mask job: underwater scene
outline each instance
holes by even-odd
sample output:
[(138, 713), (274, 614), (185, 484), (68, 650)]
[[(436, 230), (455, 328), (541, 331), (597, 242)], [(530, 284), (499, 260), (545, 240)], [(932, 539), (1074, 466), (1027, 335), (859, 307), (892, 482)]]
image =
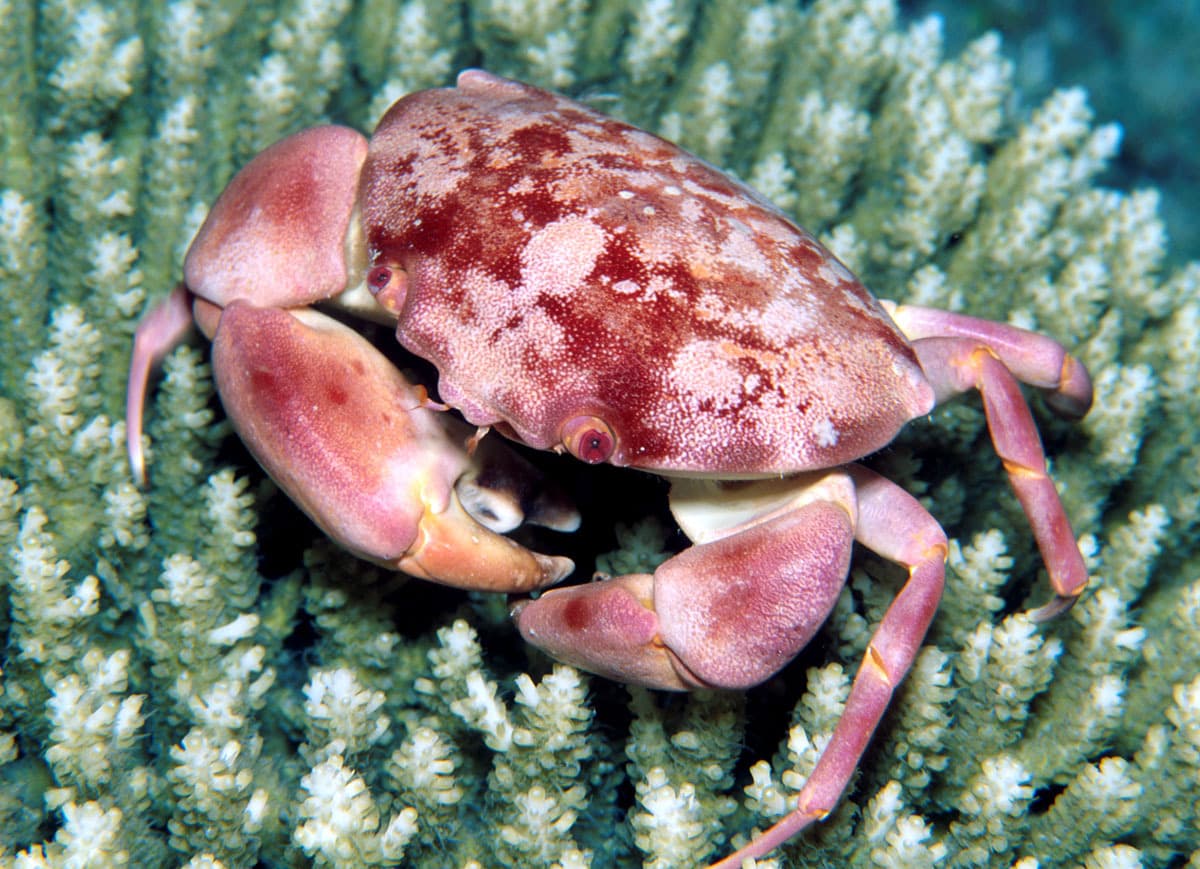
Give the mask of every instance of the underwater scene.
[[(1058, 3), (1048, 12), (1014, 2), (624, 0), (175, 0), (169, 3), (0, 0), (0, 661), (0, 867), (692, 867), (723, 859), (790, 812), (841, 716), (860, 664), (906, 572), (860, 546), (826, 623), (790, 664), (749, 690), (654, 691), (582, 672), (522, 642), (506, 594), (445, 588), (359, 560), (320, 531), (258, 465), (233, 430), (215, 390), (212, 348), (193, 331), (151, 376), (145, 413), (145, 484), (134, 476), (126, 450), (126, 388), (138, 320), (177, 287), (190, 243), (233, 173), (274, 142), (314, 124), (342, 123), (368, 134), (392, 102), (474, 67), (548, 89), (672, 141), (746, 184), (818, 239), (879, 298), (994, 320), (1054, 338), (1091, 371), (1095, 400), (1082, 420), (1063, 419), (1036, 389), (1024, 390), (1091, 582), (1070, 611), (1044, 622), (1029, 616), (1053, 596), (1045, 565), (974, 391), (922, 414), (861, 464), (910, 493), (947, 533), (945, 594), (928, 632), (834, 811), (752, 865), (759, 867), (1200, 867), (1200, 229), (1196, 208), (1200, 87), (1196, 3)], [(518, 449), (580, 512), (577, 533), (525, 526), (511, 534), (522, 546), (574, 560), (573, 584), (608, 575), (649, 573), (690, 544), (667, 509), (668, 484), (655, 474), (588, 463), (609, 456), (603, 430), (563, 454)], [(442, 401), (430, 364), (404, 354), (387, 326), (367, 325), (366, 336)]]

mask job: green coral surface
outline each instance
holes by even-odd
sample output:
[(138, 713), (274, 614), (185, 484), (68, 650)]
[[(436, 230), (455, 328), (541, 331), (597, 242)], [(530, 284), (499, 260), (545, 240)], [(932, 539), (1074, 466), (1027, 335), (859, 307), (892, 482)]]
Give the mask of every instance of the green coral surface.
[[(1119, 146), (1119, 129), (1093, 125), (1085, 94), (1066, 88), (1023, 110), (997, 36), (981, 35), (958, 56), (944, 57), (938, 19), (900, 22), (890, 0), (743, 3), (688, 0), (405, 0), (156, 3), (0, 0), (0, 386), (0, 783), (0, 866), (691, 866), (720, 856), (786, 811), (838, 717), (856, 664), (899, 579), (878, 559), (859, 558), (830, 624), (794, 665), (755, 691), (674, 696), (624, 688), (550, 662), (520, 645), (498, 598), (435, 591), (356, 561), (319, 536), (240, 450), (215, 402), (204, 347), (185, 345), (168, 357), (149, 412), (151, 485), (137, 489), (125, 464), (122, 395), (133, 327), (146, 305), (172, 288), (187, 244), (221, 186), (254, 152), (288, 132), (328, 119), (367, 129), (386, 104), (409, 90), (447, 84), (468, 64), (564, 91), (671, 138), (745, 179), (823, 238), (880, 296), (946, 307), (1038, 329), (1064, 341), (1094, 372), (1097, 404), (1082, 424), (1064, 424), (1033, 402), (1055, 476), (1095, 578), (1071, 614), (1039, 626), (1022, 614), (1050, 594), (1026, 522), (1006, 485), (975, 398), (939, 408), (869, 463), (918, 495), (953, 537), (944, 607), (837, 811), (759, 866), (1200, 866), (1200, 562), (1197, 557), (1200, 474), (1200, 263), (1170, 271), (1155, 191), (1114, 192), (1096, 181)], [(660, 558), (668, 530), (636, 513), (586, 537), (584, 558), (628, 568)]]

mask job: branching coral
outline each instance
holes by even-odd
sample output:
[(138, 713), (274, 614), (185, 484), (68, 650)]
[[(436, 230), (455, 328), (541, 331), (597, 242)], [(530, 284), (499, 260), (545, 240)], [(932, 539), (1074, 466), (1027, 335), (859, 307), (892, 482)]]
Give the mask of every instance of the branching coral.
[[(854, 665), (898, 584), (887, 565), (861, 558), (826, 630), (797, 666), (749, 695), (660, 696), (617, 688), (524, 653), (492, 603), (457, 595), (448, 605), (317, 540), (299, 553), (296, 514), (236, 449), (215, 407), (203, 349), (183, 346), (167, 360), (149, 416), (150, 486), (136, 489), (124, 462), (121, 397), (133, 324), (144, 304), (177, 281), (182, 252), (220, 186), (251, 153), (282, 134), (328, 118), (365, 126), (401, 92), (446, 83), (468, 63), (576, 93), (602, 109), (663, 132), (745, 178), (827, 241), (879, 295), (972, 312), (1043, 330), (1072, 346), (1096, 374), (1097, 406), (1078, 428), (1037, 413), (1057, 481), (1094, 572), (1093, 588), (1069, 616), (1037, 626), (1021, 612), (1047, 594), (1029, 532), (988, 443), (978, 402), (941, 407), (871, 463), (918, 494), (953, 536), (945, 606), (842, 805), (765, 865), (1101, 867), (1200, 863), (1200, 511), (1200, 392), (1200, 263), (1164, 274), (1165, 240), (1153, 191), (1119, 193), (1096, 185), (1120, 138), (1115, 126), (1093, 127), (1084, 93), (1066, 89), (1019, 115), (999, 39), (987, 34), (947, 60), (936, 18), (900, 27), (890, 0), (827, 0), (801, 10), (791, 4), (463, 2), (285, 2), (248, 13), (235, 3), (0, 2), (0, 307), (0, 604), (4, 649), (0, 682), (0, 865), (537, 865), (689, 865), (717, 856), (787, 811), (841, 710)], [(617, 533), (623, 549), (602, 563), (620, 570), (661, 560), (665, 530), (651, 523)]]

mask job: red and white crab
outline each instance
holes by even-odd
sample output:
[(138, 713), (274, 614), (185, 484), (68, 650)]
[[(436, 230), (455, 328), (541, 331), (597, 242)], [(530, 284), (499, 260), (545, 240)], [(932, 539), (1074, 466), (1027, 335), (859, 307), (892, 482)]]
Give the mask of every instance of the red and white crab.
[[(242, 169), (219, 198), (185, 258), (184, 284), (148, 315), (138, 331), (129, 384), (129, 450), (141, 477), (141, 415), (148, 370), (195, 322), (212, 341), (216, 385), (235, 428), (267, 471), (330, 536), (366, 559), (427, 579), (467, 588), (523, 593), (557, 582), (573, 568), (569, 560), (531, 552), (501, 535), (524, 519), (570, 529), (577, 517), (525, 483), (525, 465), (483, 434), (489, 427), (530, 446), (671, 477), (670, 509), (693, 544), (649, 575), (629, 575), (547, 592), (512, 609), (521, 635), (563, 661), (612, 678), (672, 690), (754, 686), (781, 668), (809, 641), (829, 613), (845, 580), (854, 541), (907, 568), (909, 576), (868, 647), (841, 720), (791, 814), (725, 864), (765, 853), (833, 808), (929, 626), (942, 592), (946, 537), (937, 522), (906, 491), (854, 462), (888, 444), (902, 426), (950, 396), (976, 388), (982, 394), (991, 436), (1040, 546), (1056, 597), (1035, 614), (1043, 618), (1070, 607), (1088, 579), (1018, 381), (1041, 388), (1056, 412), (1082, 417), (1093, 395), (1087, 371), (1054, 340), (1013, 327), (945, 312), (879, 302), (816, 240), (751, 191), (666, 141), (554, 94), (475, 70), (460, 74), (455, 88), (417, 92), (393, 104), (370, 139), (336, 125), (309, 129), (270, 147)], [(308, 306), (324, 301), (394, 325), (398, 342), (437, 367), (439, 399), (465, 417), (467, 426), (430, 400), (358, 333)]]

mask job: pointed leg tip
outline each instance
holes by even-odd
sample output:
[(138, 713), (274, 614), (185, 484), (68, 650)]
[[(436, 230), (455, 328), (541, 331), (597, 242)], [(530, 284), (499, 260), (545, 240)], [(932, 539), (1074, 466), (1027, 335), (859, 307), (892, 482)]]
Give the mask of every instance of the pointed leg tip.
[(135, 486), (139, 489), (145, 489), (147, 482), (145, 470), (145, 462), (143, 454), (139, 444), (136, 450), (131, 446), (129, 453), (130, 470)]
[(1066, 613), (1074, 606), (1080, 595), (1076, 593), (1071, 595), (1057, 595), (1049, 601), (1041, 606), (1028, 612), (1028, 617), (1035, 623), (1042, 623), (1050, 621)]

